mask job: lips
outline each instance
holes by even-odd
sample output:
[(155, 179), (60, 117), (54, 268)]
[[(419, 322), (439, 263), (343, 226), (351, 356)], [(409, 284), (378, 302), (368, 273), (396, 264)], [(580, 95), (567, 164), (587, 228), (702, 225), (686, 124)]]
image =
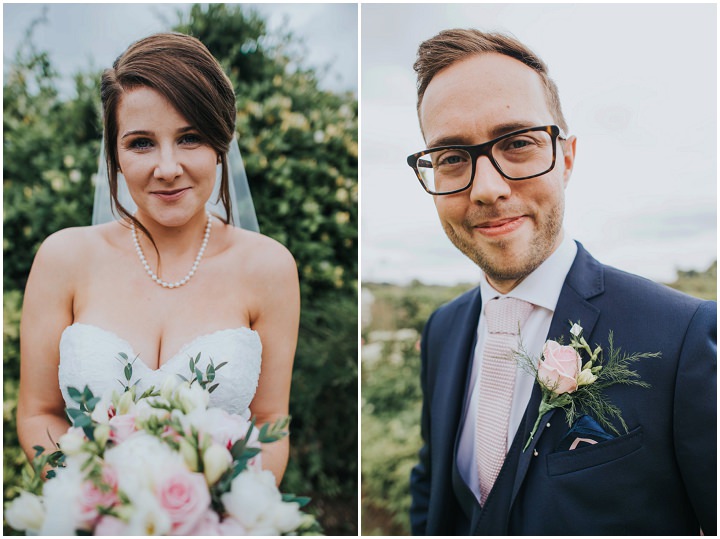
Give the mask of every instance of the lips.
[(168, 201), (172, 201), (180, 199), (183, 195), (191, 189), (190, 187), (185, 187), (187, 188), (183, 188), (168, 190), (164, 190), (152, 191), (151, 194), (163, 200)]
[(522, 216), (511, 217), (487, 221), (475, 226), (475, 229), (482, 234), (489, 237), (494, 237), (504, 235), (513, 232), (523, 225), (527, 217), (520, 215)]

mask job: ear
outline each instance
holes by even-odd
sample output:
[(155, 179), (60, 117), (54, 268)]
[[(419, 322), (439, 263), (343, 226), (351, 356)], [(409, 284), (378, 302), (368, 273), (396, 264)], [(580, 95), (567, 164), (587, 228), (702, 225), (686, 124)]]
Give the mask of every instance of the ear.
[(576, 149), (576, 144), (577, 138), (573, 135), (560, 144), (562, 150), (564, 166), (563, 179), (564, 186), (567, 187), (571, 176), (574, 164)]

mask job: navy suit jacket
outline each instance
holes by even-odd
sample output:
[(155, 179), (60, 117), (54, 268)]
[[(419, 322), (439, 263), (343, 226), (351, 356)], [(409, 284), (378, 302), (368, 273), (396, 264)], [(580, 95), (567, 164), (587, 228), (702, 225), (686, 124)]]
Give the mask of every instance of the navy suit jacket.
[(480, 289), (474, 289), (434, 312), (423, 331), (421, 380), (424, 397), (421, 426), (424, 445), (411, 475), (411, 527), (415, 535), (517, 534), (522, 535), (635, 535), (648, 534), (697, 535), (702, 527), (705, 535), (716, 535), (716, 331), (717, 303), (693, 298), (647, 280), (598, 263), (578, 243), (578, 252), (563, 286), (547, 338), (569, 340), (570, 321), (580, 323), (588, 343), (608, 349), (608, 332), (614, 332), (614, 345), (626, 353), (660, 352), (662, 357), (642, 359), (631, 365), (651, 387), (613, 385), (605, 391), (610, 401), (619, 407), (629, 430), (613, 439), (570, 451), (559, 451), (558, 446), (568, 427), (562, 409), (547, 413), (527, 451), (521, 449), (537, 416), (541, 393), (536, 385), (511, 449), (485, 506), (481, 508), (459, 474), (456, 464), (457, 444), (461, 423), (481, 302)]

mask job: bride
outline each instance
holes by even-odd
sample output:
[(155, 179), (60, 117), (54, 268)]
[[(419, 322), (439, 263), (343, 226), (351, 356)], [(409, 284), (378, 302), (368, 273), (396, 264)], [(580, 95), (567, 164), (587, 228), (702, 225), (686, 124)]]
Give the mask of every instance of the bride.
[[(109, 183), (113, 204), (120, 220), (100, 225), (62, 230), (47, 238), (36, 255), (27, 283), (21, 323), (21, 372), (17, 422), (20, 442), (29, 459), (34, 455), (33, 445), (49, 447), (69, 428), (64, 409), (70, 402), (66, 387), (88, 385), (96, 395), (120, 385), (124, 366), (116, 359), (121, 351), (134, 359), (133, 381), (158, 387), (167, 376), (188, 375), (188, 357), (201, 353), (200, 371), (211, 361), (228, 363), (217, 371), (218, 389), (211, 394), (211, 404), (233, 413), (252, 413), (259, 425), (287, 415), (291, 376), (299, 323), (299, 287), (295, 261), (284, 247), (268, 237), (232, 226), (206, 210), (215, 182), (217, 163), (222, 167), (221, 197), (226, 216), (231, 216), (227, 154), (234, 133), (236, 112), (233, 87), (216, 60), (197, 39), (179, 34), (157, 34), (132, 44), (103, 75), (101, 92)], [(263, 449), (263, 467), (272, 470), (279, 484), (288, 459), (288, 438)], [(134, 215), (118, 201), (118, 172), (122, 173), (137, 210)]]

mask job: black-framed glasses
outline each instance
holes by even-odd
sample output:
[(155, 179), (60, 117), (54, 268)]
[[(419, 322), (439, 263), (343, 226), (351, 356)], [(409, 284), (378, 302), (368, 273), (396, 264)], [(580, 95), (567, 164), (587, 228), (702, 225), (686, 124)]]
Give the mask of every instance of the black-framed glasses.
[(486, 156), (500, 174), (509, 180), (525, 180), (546, 174), (554, 168), (556, 159), (556, 142), (558, 138), (565, 140), (566, 136), (558, 126), (550, 125), (528, 128), (512, 132), (479, 145), (453, 145), (431, 148), (408, 156), (407, 163), (414, 170), (424, 189), (432, 195), (444, 195), (453, 194), (469, 188), (472, 184), (475, 173), (477, 160), (481, 156)]

